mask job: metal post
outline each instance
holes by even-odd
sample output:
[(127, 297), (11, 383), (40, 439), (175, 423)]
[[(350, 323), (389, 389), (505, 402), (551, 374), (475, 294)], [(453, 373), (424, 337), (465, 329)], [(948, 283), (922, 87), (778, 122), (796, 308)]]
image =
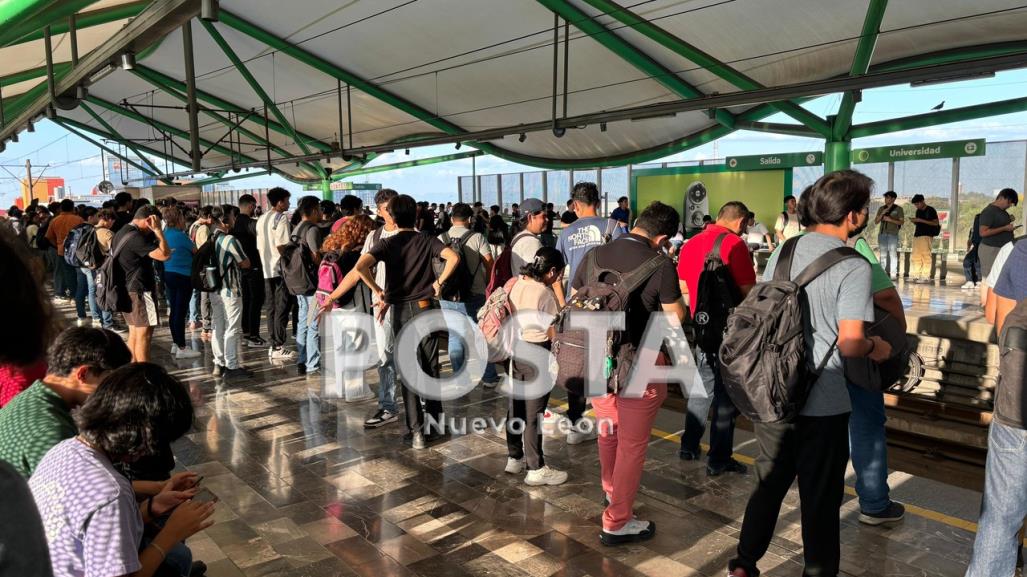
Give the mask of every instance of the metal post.
[(502, 213), (503, 205), (502, 174), (496, 174), (497, 184), (497, 204), (500, 208), (500, 213)]
[(189, 126), (191, 167), (193, 171), (201, 171), (201, 163), (199, 137), (198, 110), (196, 95), (196, 84), (193, 49), (193, 42), (191, 30), (191, 21), (187, 21), (182, 25), (184, 54), (187, 89), (187, 107)]
[(524, 174), (522, 171), (519, 176), (520, 176), (520, 202), (518, 203), (523, 203), (525, 197), (524, 180)]
[(458, 202), (463, 203), (463, 190), (462, 181), (463, 177), (457, 176), (457, 182)]
[(479, 184), (478, 177), (476, 171), (476, 157), (472, 157), (472, 203), (478, 201), (479, 188)]
[(24, 199), (25, 206), (28, 207), (34, 195), (32, 178), (31, 163), (30, 159), (26, 159), (27, 189), (27, 195)]
[(77, 66), (79, 57), (77, 41), (77, 18), (75, 13), (69, 14), (68, 26), (68, 30), (70, 45), (72, 67)]
[(5, 115), (4, 111), (3, 102), (2, 83), (0, 83), (0, 128), (2, 128), (6, 123)]
[(52, 105), (56, 97), (53, 61), (52, 40), (51, 29), (48, 25), (44, 30), (44, 37), (45, 55), (47, 78), (47, 88), (51, 103)]
[(895, 191), (895, 162), (888, 162), (888, 190)]
[(956, 245), (956, 234), (958, 223), (959, 182), (960, 178), (960, 158), (952, 158), (952, 181), (950, 193), (949, 230), (949, 244), (948, 253), (954, 253)]
[(342, 94), (342, 84), (341, 80), (337, 80), (337, 96), (338, 118), (338, 139), (340, 156), (345, 147), (345, 143), (344, 138), (345, 137), (343, 121)]
[(548, 172), (543, 170), (542, 175), (542, 199), (541, 199), (544, 204), (548, 202)]

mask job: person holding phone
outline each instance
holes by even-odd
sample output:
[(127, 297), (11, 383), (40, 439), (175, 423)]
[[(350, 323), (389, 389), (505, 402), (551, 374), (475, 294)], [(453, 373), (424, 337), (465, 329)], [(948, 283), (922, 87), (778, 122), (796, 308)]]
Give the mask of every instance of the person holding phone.
[(998, 194), (994, 202), (988, 205), (979, 215), (979, 230), (981, 241), (978, 251), (982, 277), (988, 277), (1000, 249), (1014, 238), (1014, 232), (1020, 225), (1013, 225), (1013, 216), (1008, 212), (1010, 208), (1018, 204), (1019, 197), (1016, 191), (1010, 188), (1003, 188)]
[(117, 232), (112, 242), (111, 256), (116, 259), (118, 267), (124, 276), (124, 285), (128, 292), (131, 309), (123, 314), (129, 328), (128, 345), (133, 357), (133, 362), (147, 362), (154, 328), (158, 325), (158, 318), (154, 261), (167, 261), (171, 256), (171, 251), (162, 229), (160, 213), (155, 206), (147, 204), (137, 210), (132, 221)]

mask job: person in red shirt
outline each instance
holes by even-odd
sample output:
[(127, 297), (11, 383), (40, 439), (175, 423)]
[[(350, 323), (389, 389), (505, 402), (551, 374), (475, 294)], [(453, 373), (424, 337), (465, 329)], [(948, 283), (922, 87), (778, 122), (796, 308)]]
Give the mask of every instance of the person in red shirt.
[[(726, 472), (745, 473), (746, 467), (732, 458), (735, 421), (738, 412), (727, 394), (720, 377), (719, 360), (716, 355), (708, 354), (695, 347), (696, 366), (706, 393), (703, 398), (689, 398), (679, 457), (684, 460), (697, 460), (700, 455), (699, 444), (704, 432), (711, 404), (716, 412), (710, 430), (710, 448), (707, 464), (707, 476), (716, 476)], [(689, 311), (695, 311), (700, 276), (707, 255), (713, 248), (718, 236), (725, 235), (721, 243), (721, 256), (740, 295), (744, 297), (756, 282), (756, 275), (746, 243), (740, 236), (744, 235), (749, 209), (740, 201), (727, 202), (720, 210), (717, 220), (687, 242), (681, 251), (678, 266), (678, 275), (682, 293), (688, 296)]]

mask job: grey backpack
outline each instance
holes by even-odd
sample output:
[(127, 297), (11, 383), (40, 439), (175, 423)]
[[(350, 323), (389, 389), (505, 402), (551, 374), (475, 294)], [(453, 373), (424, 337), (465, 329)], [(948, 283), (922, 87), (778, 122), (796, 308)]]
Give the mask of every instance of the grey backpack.
[(852, 258), (864, 258), (851, 247), (838, 247), (820, 256), (793, 278), (791, 272), (794, 251), (800, 237), (793, 237), (782, 245), (773, 280), (757, 284), (728, 317), (727, 326), (719, 353), (721, 374), (727, 393), (739, 411), (753, 422), (768, 423), (793, 420), (799, 414), (813, 385), (833, 354), (834, 343), (814, 372), (810, 367), (804, 327), (809, 323), (804, 287), (837, 263)]

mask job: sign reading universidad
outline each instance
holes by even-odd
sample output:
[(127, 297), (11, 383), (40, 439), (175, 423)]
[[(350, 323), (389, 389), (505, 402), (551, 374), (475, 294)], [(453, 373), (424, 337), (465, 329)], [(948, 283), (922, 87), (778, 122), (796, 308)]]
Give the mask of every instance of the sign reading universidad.
[(852, 150), (852, 163), (872, 163), (945, 158), (953, 158), (971, 156), (984, 156), (986, 151), (986, 142), (983, 138), (974, 140), (954, 141), (920, 144), (881, 147)]
[(823, 164), (823, 152), (817, 151), (807, 152), (727, 157), (726, 162), (728, 168), (740, 170), (753, 170), (785, 168), (803, 166), (815, 166)]

